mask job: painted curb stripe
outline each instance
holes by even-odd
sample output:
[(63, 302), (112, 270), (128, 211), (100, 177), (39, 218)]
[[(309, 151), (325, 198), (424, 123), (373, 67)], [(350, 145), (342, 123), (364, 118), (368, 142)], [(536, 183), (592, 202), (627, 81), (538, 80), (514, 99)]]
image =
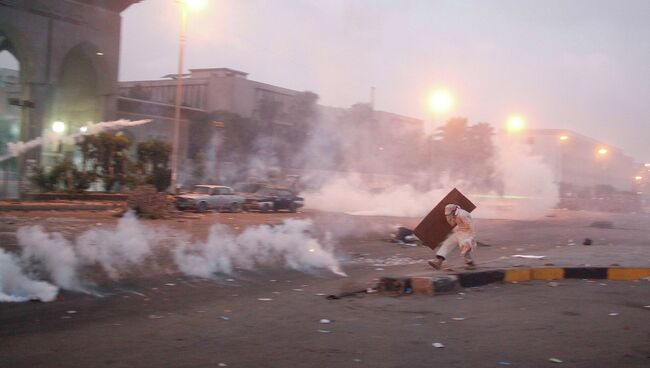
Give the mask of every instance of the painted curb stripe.
[(644, 277), (650, 277), (650, 268), (608, 268), (608, 279), (613, 280), (636, 280), (640, 279)]
[(531, 280), (557, 280), (564, 279), (565, 275), (564, 268), (535, 268), (531, 270)]
[(514, 282), (527, 281), (531, 280), (531, 269), (507, 269), (503, 271), (505, 272), (504, 279), (505, 282)]
[(471, 287), (480, 286), (496, 282), (503, 282), (505, 273), (503, 270), (495, 270), (493, 271), (487, 271), (467, 273), (458, 274), (459, 282), (462, 287)]
[(564, 278), (569, 279), (607, 279), (608, 268), (602, 267), (578, 267), (574, 268), (564, 268), (565, 273)]

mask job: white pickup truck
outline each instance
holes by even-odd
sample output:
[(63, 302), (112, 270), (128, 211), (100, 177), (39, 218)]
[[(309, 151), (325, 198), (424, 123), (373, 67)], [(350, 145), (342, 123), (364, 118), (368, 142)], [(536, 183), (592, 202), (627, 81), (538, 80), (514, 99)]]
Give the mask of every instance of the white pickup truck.
[(195, 185), (192, 192), (180, 194), (176, 198), (176, 207), (182, 210), (191, 209), (201, 212), (212, 210), (227, 210), (233, 212), (241, 212), (245, 201), (244, 197), (235, 194), (232, 188), (226, 186), (212, 185)]

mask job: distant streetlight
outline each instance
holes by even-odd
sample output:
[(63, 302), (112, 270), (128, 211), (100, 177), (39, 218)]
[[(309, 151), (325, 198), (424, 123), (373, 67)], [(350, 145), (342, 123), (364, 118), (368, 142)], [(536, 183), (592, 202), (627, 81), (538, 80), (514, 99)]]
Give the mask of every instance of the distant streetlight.
[(635, 176), (635, 180), (638, 181), (640, 181), (644, 178), (641, 176)]
[(607, 155), (608, 153), (608, 149), (606, 148), (599, 148), (597, 151), (598, 155), (603, 156)]
[(60, 121), (54, 121), (52, 125), (52, 130), (56, 133), (60, 134), (64, 132), (66, 129), (66, 125), (64, 122)]
[(525, 126), (525, 120), (522, 116), (518, 115), (513, 115), (508, 118), (507, 125), (507, 131), (510, 133), (517, 133), (523, 130)]
[(562, 141), (566, 141), (570, 138), (569, 137), (568, 135), (561, 135), (560, 137), (559, 135), (559, 140)]
[(183, 89), (183, 73), (184, 55), (186, 40), (187, 18), (187, 13), (188, 9), (195, 11), (199, 10), (206, 4), (205, 0), (179, 0), (181, 14), (180, 23), (179, 48), (178, 71), (176, 77), (176, 89), (175, 104), (174, 123), (172, 149), (171, 166), (171, 191), (175, 193), (177, 184), (178, 172), (179, 134), (180, 126), (180, 117)]
[(429, 101), (430, 107), (433, 113), (438, 114), (442, 114), (447, 112), (455, 105), (455, 100), (452, 94), (447, 90), (441, 89), (433, 92), (430, 97)]
[(644, 167), (650, 168), (650, 163), (646, 163), (645, 162)]

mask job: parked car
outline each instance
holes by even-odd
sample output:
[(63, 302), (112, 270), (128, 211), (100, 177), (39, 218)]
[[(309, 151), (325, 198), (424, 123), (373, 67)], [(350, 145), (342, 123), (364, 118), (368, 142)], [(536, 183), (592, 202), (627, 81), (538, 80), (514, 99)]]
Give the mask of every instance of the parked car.
[(176, 207), (182, 210), (191, 209), (201, 212), (211, 210), (227, 210), (233, 212), (240, 212), (244, 206), (245, 198), (235, 194), (232, 188), (226, 186), (210, 185), (196, 185), (190, 193), (181, 194), (176, 197)]
[(295, 212), (300, 208), (304, 206), (304, 198), (297, 196), (296, 193), (289, 189), (285, 188), (281, 188), (263, 187), (258, 191), (246, 197), (244, 208), (249, 211), (256, 210), (263, 212), (284, 210), (288, 210), (290, 212)]

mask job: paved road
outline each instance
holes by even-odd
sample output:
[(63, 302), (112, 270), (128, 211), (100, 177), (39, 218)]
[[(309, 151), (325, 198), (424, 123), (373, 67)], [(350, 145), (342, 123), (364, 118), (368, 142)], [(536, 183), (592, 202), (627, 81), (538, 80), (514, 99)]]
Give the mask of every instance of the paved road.
[[(200, 367), (225, 365), (229, 367), (404, 367), (498, 367), (502, 366), (543, 367), (558, 365), (548, 360), (555, 357), (571, 367), (650, 367), (650, 308), (650, 282), (644, 280), (636, 282), (564, 281), (556, 288), (541, 282), (493, 285), (463, 291), (463, 295), (393, 297), (373, 294), (328, 301), (323, 295), (366, 288), (378, 277), (393, 274), (432, 273), (422, 262), (432, 254), (427, 248), (402, 247), (381, 241), (387, 228), (398, 223), (411, 226), (418, 219), (364, 218), (306, 212), (299, 216), (314, 218), (317, 236), (329, 231), (338, 235), (338, 252), (350, 277), (342, 278), (325, 271), (309, 274), (272, 268), (248, 272), (241, 271), (210, 281), (185, 277), (165, 268), (129, 273), (124, 280), (100, 282), (101, 297), (64, 292), (54, 303), (0, 303), (0, 367)], [(523, 252), (547, 254), (544, 263), (646, 263), (650, 255), (648, 217), (628, 218), (622, 215), (559, 212), (553, 217), (534, 222), (480, 220), (481, 239), (492, 246), (480, 248), (478, 258), (484, 266), (523, 262), (508, 256)], [(0, 216), (0, 240), (8, 250), (15, 246), (15, 228), (28, 224), (41, 223), (50, 231), (61, 231), (69, 238), (88, 228), (110, 226), (116, 221), (108, 214), (99, 212), (87, 217), (72, 213), (5, 213)], [(222, 222), (237, 230), (260, 223), (276, 223), (289, 216), (282, 214), (210, 214), (196, 218), (152, 222), (201, 236), (213, 222)], [(616, 229), (589, 228), (593, 220), (613, 220)], [(589, 236), (596, 241), (593, 247), (580, 246), (578, 239)], [(445, 348), (433, 348), (435, 341), (444, 344)], [(327, 325), (319, 322), (321, 318), (333, 321)]]

